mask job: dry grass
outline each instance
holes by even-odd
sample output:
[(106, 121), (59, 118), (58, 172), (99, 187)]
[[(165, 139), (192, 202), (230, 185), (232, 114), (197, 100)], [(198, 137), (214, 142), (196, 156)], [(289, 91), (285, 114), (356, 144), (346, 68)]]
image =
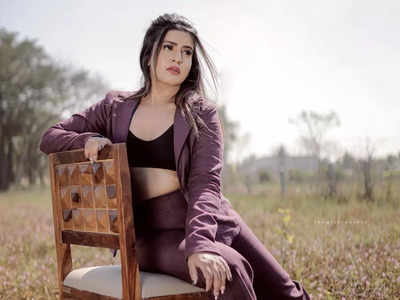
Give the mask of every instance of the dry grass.
[[(292, 278), (300, 281), (314, 299), (400, 299), (400, 225), (398, 221), (400, 216), (398, 203), (385, 204), (381, 202), (369, 204), (357, 201), (354, 196), (344, 202), (314, 198), (305, 189), (291, 188), (285, 200), (280, 200), (277, 187), (269, 187), (255, 196), (226, 195), (239, 213), (264, 243), (266, 247), (290, 274)], [(57, 294), (56, 283), (55, 253), (49, 189), (35, 189), (27, 191), (0, 193), (0, 299), (55, 299)], [(108, 250), (72, 246), (73, 256), (79, 250), (81, 259), (73, 261), (74, 267), (89, 265), (93, 262), (97, 264), (114, 264), (120, 262), (113, 258)], [(289, 211), (278, 210), (281, 208)]]

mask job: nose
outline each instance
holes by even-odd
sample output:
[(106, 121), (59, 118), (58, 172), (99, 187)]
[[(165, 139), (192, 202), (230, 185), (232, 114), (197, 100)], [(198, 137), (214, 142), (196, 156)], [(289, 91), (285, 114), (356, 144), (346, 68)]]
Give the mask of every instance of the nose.
[(182, 54), (180, 51), (175, 51), (175, 52), (172, 58), (173, 61), (179, 63), (179, 64), (182, 63), (183, 59)]

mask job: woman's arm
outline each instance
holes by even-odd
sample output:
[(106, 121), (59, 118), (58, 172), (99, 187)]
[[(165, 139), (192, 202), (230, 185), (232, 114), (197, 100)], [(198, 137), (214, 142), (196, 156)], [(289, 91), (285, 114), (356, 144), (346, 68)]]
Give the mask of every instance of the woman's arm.
[(108, 92), (104, 98), (83, 111), (83, 112), (73, 114), (71, 117), (54, 125), (45, 131), (41, 139), (40, 146), (40, 150), (46, 154), (63, 151), (84, 148), (85, 143), (90, 137), (99, 136), (101, 137), (106, 135), (107, 118), (108, 120), (110, 118), (112, 97), (111, 92)]
[(199, 129), (200, 135), (199, 139), (194, 143), (191, 159), (191, 166), (188, 181), (188, 190), (189, 200), (186, 221), (186, 243), (185, 258), (187, 259), (192, 254), (198, 252), (209, 252), (221, 255), (220, 251), (215, 247), (215, 237), (218, 225), (213, 215), (219, 212), (221, 201), (221, 175), (223, 164), (223, 150), (224, 150), (222, 129), (217, 109), (215, 104), (211, 104), (201, 116), (208, 128), (203, 128)]

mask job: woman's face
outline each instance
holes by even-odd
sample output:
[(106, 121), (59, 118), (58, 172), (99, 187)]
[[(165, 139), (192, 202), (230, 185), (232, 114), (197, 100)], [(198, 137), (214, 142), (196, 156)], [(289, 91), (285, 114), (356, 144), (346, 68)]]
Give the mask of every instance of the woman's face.
[[(169, 30), (163, 39), (157, 63), (155, 80), (163, 83), (176, 86), (181, 84), (185, 80), (189, 73), (191, 68), (194, 45), (191, 35), (186, 32), (175, 30)], [(152, 80), (154, 80), (154, 74), (152, 69)], [(152, 58), (148, 63), (152, 65)], [(178, 71), (177, 73), (174, 69)]]

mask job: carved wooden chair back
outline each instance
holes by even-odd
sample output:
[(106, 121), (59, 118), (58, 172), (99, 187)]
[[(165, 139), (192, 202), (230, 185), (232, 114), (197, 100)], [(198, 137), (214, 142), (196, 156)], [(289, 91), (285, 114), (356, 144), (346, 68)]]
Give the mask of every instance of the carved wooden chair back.
[[(151, 299), (155, 300), (202, 299), (209, 299), (208, 294), (205, 290), (194, 286), (180, 279), (167, 275), (140, 271), (136, 255), (130, 174), (125, 143), (119, 143), (107, 146), (99, 152), (98, 159), (93, 165), (85, 158), (83, 149), (73, 150), (49, 154), (49, 167), (51, 183), (53, 215), (57, 262), (58, 284), (61, 299), (121, 299), (132, 300)], [(114, 249), (120, 249), (120, 265), (98, 266), (76, 269), (72, 269), (71, 244)]]

